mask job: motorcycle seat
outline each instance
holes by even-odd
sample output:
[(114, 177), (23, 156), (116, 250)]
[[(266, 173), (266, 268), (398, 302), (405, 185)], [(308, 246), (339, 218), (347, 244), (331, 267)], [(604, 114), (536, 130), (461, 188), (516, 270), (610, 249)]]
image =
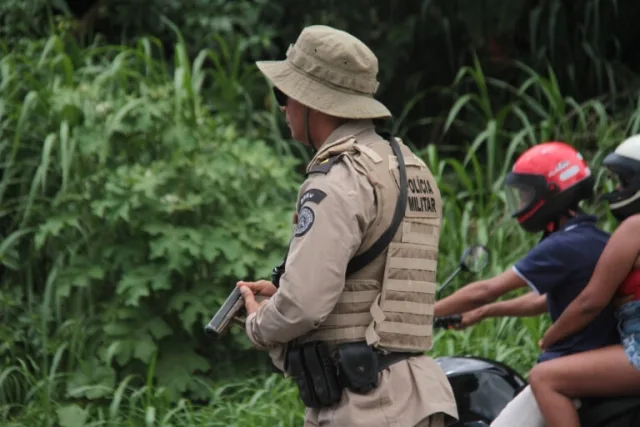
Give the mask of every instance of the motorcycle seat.
[(580, 417), (581, 423), (583, 427), (603, 427), (606, 423), (611, 421), (625, 413), (630, 411), (635, 408), (640, 415), (640, 396), (618, 396), (620, 397), (592, 398), (587, 398), (581, 399), (582, 405), (578, 412)]

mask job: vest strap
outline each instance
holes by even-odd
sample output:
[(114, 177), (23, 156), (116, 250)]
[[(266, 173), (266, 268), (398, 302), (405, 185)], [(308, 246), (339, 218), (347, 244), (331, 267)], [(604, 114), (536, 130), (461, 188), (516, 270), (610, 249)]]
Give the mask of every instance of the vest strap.
[(400, 192), (398, 197), (392, 222), (388, 229), (379, 237), (369, 249), (351, 259), (347, 267), (346, 273), (347, 277), (362, 269), (371, 262), (386, 249), (392, 240), (401, 224), (405, 214), (408, 194), (406, 170), (403, 154), (395, 138), (388, 134), (381, 135), (390, 142), (393, 151), (397, 159), (398, 163), (400, 179)]

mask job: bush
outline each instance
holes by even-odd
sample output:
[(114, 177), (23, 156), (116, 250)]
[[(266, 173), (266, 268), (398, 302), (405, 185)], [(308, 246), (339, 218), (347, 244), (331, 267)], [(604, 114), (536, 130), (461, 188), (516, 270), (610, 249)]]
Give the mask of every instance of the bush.
[[(64, 375), (64, 381), (38, 390), (46, 398), (99, 399), (111, 395), (120, 381), (130, 374), (138, 378), (132, 384), (143, 385), (148, 371), (150, 384), (163, 387), (171, 398), (208, 399), (207, 384), (249, 367), (260, 368), (252, 353), (232, 358), (233, 353), (249, 344), (239, 329), (221, 343), (205, 339), (202, 328), (238, 280), (266, 277), (284, 254), (298, 182), (294, 159), (277, 156), (272, 135), (239, 128), (230, 115), (214, 105), (222, 96), (216, 91), (199, 92), (201, 84), (210, 76), (199, 68), (199, 58), (190, 63), (179, 43), (176, 48), (178, 61), (172, 74), (151, 56), (148, 39), (135, 48), (105, 46), (77, 49), (55, 36), (20, 53), (7, 54), (1, 61), (2, 81), (0, 148), (5, 157), (0, 188), (3, 232), (0, 259), (4, 268), (0, 302), (5, 313), (0, 327), (2, 367), (24, 362), (30, 375)], [(3, 401), (18, 402), (33, 399), (33, 391), (15, 377), (0, 388)]]

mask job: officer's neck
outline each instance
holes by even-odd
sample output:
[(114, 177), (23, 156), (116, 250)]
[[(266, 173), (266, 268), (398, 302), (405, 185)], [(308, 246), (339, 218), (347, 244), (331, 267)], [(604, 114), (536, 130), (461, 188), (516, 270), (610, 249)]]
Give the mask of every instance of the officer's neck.
[(316, 113), (315, 117), (311, 119), (313, 124), (310, 130), (313, 146), (317, 150), (324, 144), (334, 131), (344, 124), (348, 120), (341, 118), (335, 117), (315, 112)]

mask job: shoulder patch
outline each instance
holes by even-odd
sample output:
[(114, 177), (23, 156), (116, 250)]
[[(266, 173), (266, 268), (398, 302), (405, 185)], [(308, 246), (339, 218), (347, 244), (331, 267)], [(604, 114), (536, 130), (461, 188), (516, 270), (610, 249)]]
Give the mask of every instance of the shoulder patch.
[(315, 218), (315, 214), (313, 210), (307, 206), (304, 206), (300, 211), (296, 228), (294, 233), (295, 237), (300, 237), (307, 233), (311, 228), (314, 222)]
[(317, 189), (311, 189), (304, 192), (300, 198), (298, 205), (298, 212), (303, 204), (307, 202), (312, 202), (318, 204), (326, 197), (326, 193), (324, 191)]
[(318, 173), (327, 174), (338, 159), (340, 155), (336, 155), (326, 159), (322, 162), (313, 166), (308, 170), (307, 175), (314, 173)]

